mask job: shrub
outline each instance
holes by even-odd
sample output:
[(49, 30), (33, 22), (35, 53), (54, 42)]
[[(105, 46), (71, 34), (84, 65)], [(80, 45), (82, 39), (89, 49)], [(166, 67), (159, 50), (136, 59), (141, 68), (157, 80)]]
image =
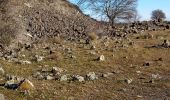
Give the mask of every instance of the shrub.
[(90, 39), (93, 40), (97, 40), (98, 38), (97, 34), (93, 32), (87, 34)]

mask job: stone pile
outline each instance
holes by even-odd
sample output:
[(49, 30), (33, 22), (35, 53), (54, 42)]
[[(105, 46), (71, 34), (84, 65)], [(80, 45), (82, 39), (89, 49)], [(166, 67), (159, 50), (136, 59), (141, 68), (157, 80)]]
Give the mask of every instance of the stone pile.
[(157, 48), (170, 48), (170, 44), (169, 40), (164, 40), (162, 44), (152, 46), (152, 47)]
[(143, 33), (145, 31), (154, 31), (161, 30), (165, 30), (170, 28), (170, 25), (164, 22), (152, 21), (147, 21), (139, 22), (140, 21), (132, 23), (131, 24), (127, 24), (115, 25), (114, 29), (111, 29), (108, 33), (109, 36), (116, 37), (114, 36), (121, 37), (126, 37), (127, 34), (133, 33), (140, 34), (138, 33)]
[(101, 77), (106, 78), (112, 75), (113, 75), (113, 73), (109, 73), (98, 75), (94, 72), (92, 72), (86, 73), (88, 74), (84, 76), (76, 74), (72, 75), (71, 74), (67, 74), (66, 71), (65, 71), (62, 69), (58, 67), (52, 67), (52, 69), (48, 68), (43, 68), (39, 71), (38, 71), (33, 74), (33, 78), (40, 80), (51, 80), (66, 81), (76, 81), (80, 82), (91, 81), (98, 80), (100, 76)]

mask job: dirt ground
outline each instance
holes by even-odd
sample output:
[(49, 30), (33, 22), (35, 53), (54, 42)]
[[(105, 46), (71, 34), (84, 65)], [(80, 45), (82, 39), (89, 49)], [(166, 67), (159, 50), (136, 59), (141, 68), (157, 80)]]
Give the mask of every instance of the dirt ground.
[[(163, 31), (159, 31), (147, 32), (153, 35), (153, 38), (147, 39), (142, 38), (145, 33), (141, 34), (132, 34), (127, 36), (130, 39), (112, 40), (105, 41), (101, 39), (95, 41), (96, 49), (91, 50), (90, 45), (84, 44), (78, 44), (66, 41), (66, 42), (60, 41), (62, 45), (72, 49), (72, 53), (76, 58), (69, 58), (70, 55), (61, 50), (62, 51), (55, 51), (61, 53), (61, 59), (57, 60), (49, 60), (47, 59), (41, 62), (35, 63), (28, 65), (16, 64), (12, 62), (8, 62), (0, 59), (0, 64), (4, 68), (6, 73), (14, 75), (21, 76), (25, 78), (29, 78), (35, 86), (35, 90), (31, 91), (30, 95), (25, 95), (18, 90), (10, 90), (0, 86), (0, 93), (5, 95), (6, 100), (71, 100), (170, 100), (170, 48), (156, 48), (151, 46), (162, 44), (161, 43), (166, 39), (170, 40), (170, 30)], [(66, 70), (68, 74), (76, 74), (84, 76), (89, 72), (94, 72), (98, 75), (99, 79), (98, 80), (81, 82), (75, 81), (71, 81), (61, 82), (57, 80), (38, 80), (31, 77), (33, 73), (37, 70), (42, 69), (38, 66), (42, 66), (45, 65), (49, 65), (49, 67), (57, 66)], [(95, 59), (101, 55), (105, 55), (105, 61), (96, 61)], [(100, 76), (105, 73), (114, 73), (106, 78)], [(26, 51), (22, 53), (29, 54), (35, 53), (34, 51)], [(46, 51), (41, 50), (37, 51), (41, 54), (46, 54)], [(124, 81), (131, 78), (132, 82), (128, 84), (128, 83)], [(134, 45), (129, 45), (130, 41), (134, 41)], [(96, 52), (96, 54), (92, 54), (91, 52)]]

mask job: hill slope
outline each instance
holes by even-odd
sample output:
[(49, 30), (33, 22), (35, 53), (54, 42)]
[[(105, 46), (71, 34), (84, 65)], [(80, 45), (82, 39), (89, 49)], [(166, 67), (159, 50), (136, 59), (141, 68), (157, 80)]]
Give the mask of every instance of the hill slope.
[(66, 0), (15, 0), (1, 0), (0, 3), (0, 25), (1, 23), (0, 30), (1, 40), (0, 42), (3, 44), (9, 45), (12, 39), (15, 43), (19, 41), (24, 42), (35, 40), (40, 39), (38, 38), (46, 37), (61, 36), (68, 39), (77, 38), (75, 39), (86, 38), (86, 33), (88, 28), (88, 30), (92, 29), (93, 24), (94, 22), (88, 17), (82, 14), (79, 8), (76, 6), (70, 3)]

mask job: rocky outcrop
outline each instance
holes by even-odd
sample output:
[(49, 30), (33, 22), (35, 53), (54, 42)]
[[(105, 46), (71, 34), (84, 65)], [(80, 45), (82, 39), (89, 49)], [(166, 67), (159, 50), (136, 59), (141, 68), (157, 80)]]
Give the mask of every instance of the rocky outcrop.
[(72, 4), (66, 0), (19, 0), (21, 1), (14, 0), (1, 0), (0, 3), (0, 25), (1, 23), (0, 30), (0, 35), (1, 40), (7, 40), (5, 41), (0, 41), (1, 44), (6, 44), (11, 45), (11, 42), (16, 45), (16, 42), (20, 42), (24, 43), (37, 40), (41, 38), (48, 37), (52, 37), (59, 36), (64, 38), (68, 40), (78, 40), (82, 38), (85, 39), (89, 37), (85, 34), (92, 29), (96, 22), (89, 17), (84, 15), (78, 7)]

